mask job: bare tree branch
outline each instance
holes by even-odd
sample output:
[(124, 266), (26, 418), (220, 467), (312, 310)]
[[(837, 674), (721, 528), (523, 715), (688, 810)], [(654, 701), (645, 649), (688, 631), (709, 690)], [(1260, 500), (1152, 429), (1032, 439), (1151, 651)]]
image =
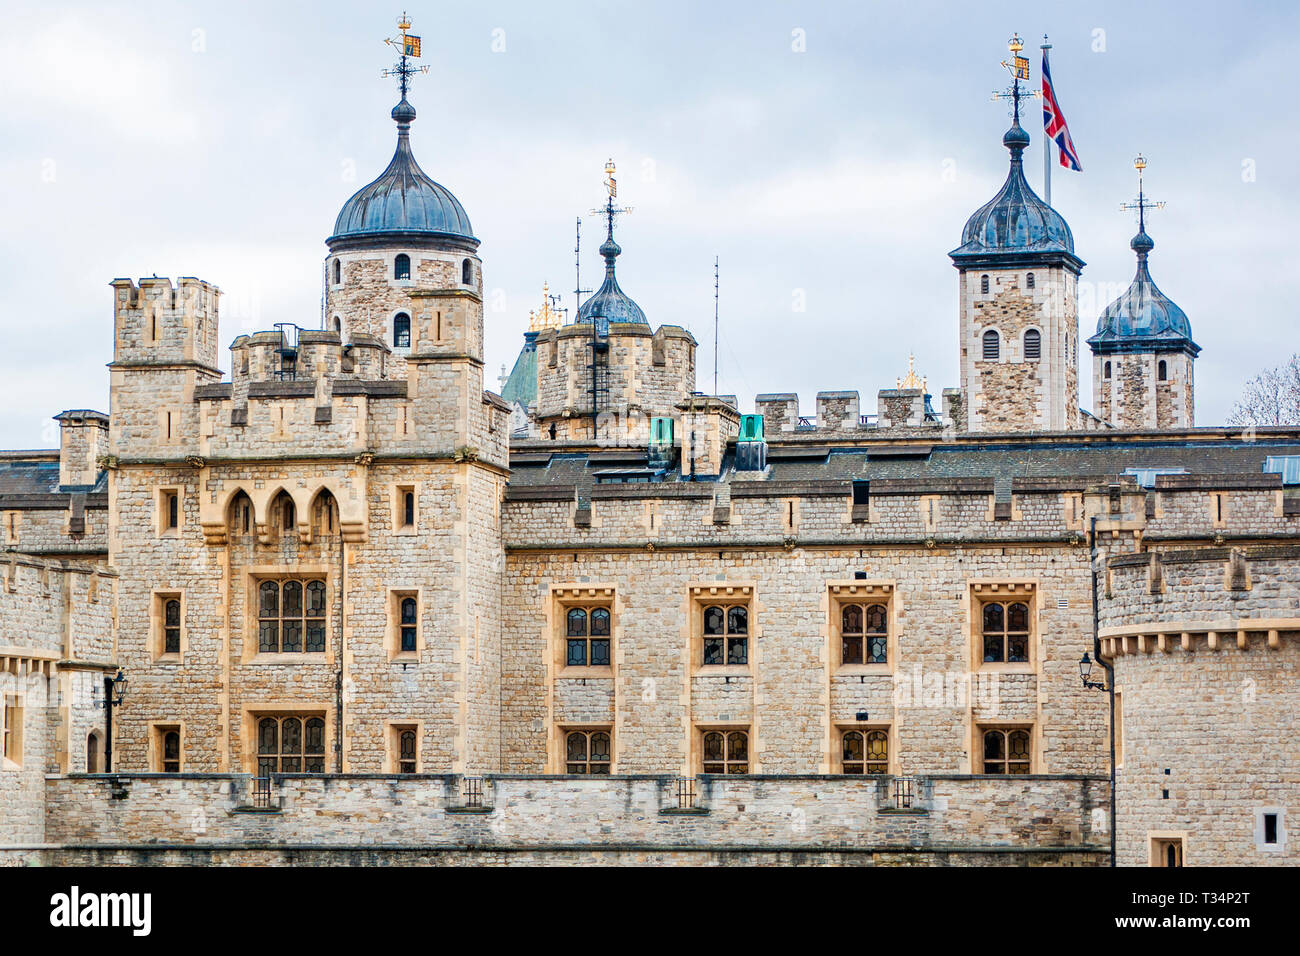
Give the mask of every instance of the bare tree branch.
[(1300, 425), (1300, 353), (1296, 353), (1283, 365), (1265, 370), (1247, 383), (1240, 398), (1229, 414), (1227, 424), (1234, 426)]

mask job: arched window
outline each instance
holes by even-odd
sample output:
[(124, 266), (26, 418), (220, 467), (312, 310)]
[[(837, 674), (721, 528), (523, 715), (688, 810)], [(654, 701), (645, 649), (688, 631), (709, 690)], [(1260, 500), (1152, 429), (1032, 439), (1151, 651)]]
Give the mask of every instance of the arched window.
[(1026, 286), (1029, 290), (1035, 288), (1035, 274), (1031, 272), (1027, 273), (1026, 282)]
[(180, 601), (176, 599), (169, 599), (164, 602), (164, 643), (163, 650), (165, 654), (179, 654), (181, 643), (181, 608)]
[(314, 501), (311, 513), (313, 533), (321, 535), (332, 535), (336, 533), (337, 521), (337, 510), (335, 498), (328, 489), (322, 489)]
[(410, 257), (405, 254), (399, 254), (395, 257), (394, 264), (394, 278), (400, 280), (405, 280), (410, 279)]
[(744, 731), (735, 731), (727, 732), (714, 731), (703, 734), (703, 772), (710, 774), (744, 774), (749, 772), (748, 751), (748, 734)]
[(1009, 603), (991, 602), (983, 605), (983, 662), (1027, 662), (1029, 658), (1029, 616), (1028, 607), (1025, 603), (1017, 602)]
[(843, 734), (842, 747), (842, 771), (846, 774), (884, 774), (888, 772), (888, 738), (886, 732), (878, 730), (871, 731), (847, 731)]
[(1038, 360), (1041, 356), (1041, 335), (1039, 331), (1035, 329), (1028, 329), (1024, 335), (1024, 357), (1028, 360)]
[(462, 264), (462, 276), (461, 283), (467, 285), (472, 285), (474, 277), (473, 272), (473, 265), (471, 260), (465, 259)]
[(341, 260), (336, 258), (333, 263), (333, 281), (336, 286), (342, 283), (341, 269)]
[(417, 646), (418, 607), (416, 597), (406, 597), (401, 600), (400, 607), (400, 632), (401, 652), (415, 653)]
[(861, 605), (857, 604), (845, 604), (841, 610), (841, 664), (887, 663), (888, 627), (888, 617), (886, 607), (880, 604)]
[(593, 666), (608, 667), (611, 663), (611, 613), (608, 607), (597, 607), (591, 608), (571, 607), (566, 616), (566, 666)]
[(231, 502), (228, 514), (228, 529), (232, 536), (249, 535), (253, 529), (253, 514), (252, 503), (248, 495), (241, 490), (234, 497)]
[(413, 527), (415, 524), (416, 510), (416, 504), (415, 495), (413, 491), (408, 490), (403, 493), (403, 527)]
[(989, 276), (986, 274), (981, 276), (980, 285), (980, 290), (982, 294), (988, 294), (990, 287)]
[(990, 329), (983, 333), (982, 340), (982, 357), (984, 361), (997, 361), (1000, 357), (1000, 341), (998, 331)]
[(1162, 382), (1167, 380), (1167, 365), (1165, 360), (1159, 360), (1157, 368), (1157, 379)]
[(325, 721), (319, 717), (284, 716), (280, 717), (264, 717), (259, 720), (257, 732), (257, 768), (259, 777), (274, 773), (324, 773)]
[(86, 773), (102, 773), (103, 755), (101, 738), (99, 732), (93, 731), (88, 735), (86, 749)]
[(1112, 372), (1111, 361), (1104, 362), (1104, 368), (1103, 375), (1104, 379), (1108, 380), (1111, 378)]
[(280, 533), (296, 531), (296, 506), (291, 496), (286, 491), (280, 491), (272, 502), (270, 512), (271, 518)]
[(1026, 774), (1030, 772), (1030, 736), (1028, 731), (1023, 729), (1009, 730), (994, 729), (986, 731), (983, 735), (983, 772), (987, 774)]
[(342, 322), (341, 317), (335, 316), (333, 322), (334, 331), (342, 338)]
[(412, 730), (402, 730), (399, 736), (399, 773), (408, 774), (414, 774), (417, 770), (416, 732)]
[(409, 348), (411, 343), (410, 328), (410, 317), (405, 313), (399, 313), (394, 317), (393, 324), (393, 346), (396, 348)]

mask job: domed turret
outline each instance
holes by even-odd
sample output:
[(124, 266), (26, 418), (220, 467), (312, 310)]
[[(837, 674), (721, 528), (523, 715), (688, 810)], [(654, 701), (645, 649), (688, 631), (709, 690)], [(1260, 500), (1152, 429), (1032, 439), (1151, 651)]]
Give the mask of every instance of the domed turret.
[(1129, 244), (1137, 256), (1137, 272), (1131, 284), (1124, 294), (1108, 305), (1099, 318), (1096, 333), (1087, 341), (1096, 352), (1145, 351), (1186, 348), (1197, 354), (1200, 349), (1192, 340), (1189, 320), (1183, 310), (1162, 293), (1151, 278), (1148, 266), (1148, 256), (1155, 243), (1142, 228)]
[(1140, 178), (1147, 162), (1140, 154), (1134, 162), (1139, 174), (1139, 195), (1136, 202), (1124, 205), (1139, 212), (1139, 231), (1129, 243), (1137, 258), (1136, 275), (1127, 290), (1101, 312), (1095, 334), (1087, 340), (1093, 352), (1094, 414), (1116, 427), (1143, 429), (1184, 428), (1194, 425), (1193, 363), (1201, 348), (1192, 340), (1190, 324), (1185, 313), (1156, 286), (1149, 273), (1148, 258), (1155, 244), (1145, 230), (1145, 211), (1164, 205), (1147, 200)]
[(1074, 257), (1074, 246), (1072, 233), (1062, 216), (1036, 195), (1025, 180), (1023, 168), (1023, 152), (1030, 142), (1029, 134), (1015, 121), (1003, 138), (1003, 144), (1010, 150), (1011, 158), (1008, 176), (999, 192), (967, 220), (962, 235), (962, 245), (949, 254), (955, 259), (1011, 253), (1060, 253)]
[(615, 274), (615, 261), (622, 249), (613, 239), (611, 234), (601, 246), (600, 251), (606, 262), (605, 278), (600, 288), (582, 304), (578, 312), (576, 322), (591, 322), (594, 316), (600, 325), (611, 323), (635, 323), (649, 325), (644, 312), (619, 286)]
[(331, 252), (395, 241), (433, 241), (472, 251), (479, 245), (464, 208), (451, 192), (430, 178), (417, 164), (411, 148), (409, 131), (417, 110), (403, 97), (391, 114), (398, 127), (398, 143), (392, 159), (381, 175), (350, 197), (339, 212), (332, 236), (326, 240)]

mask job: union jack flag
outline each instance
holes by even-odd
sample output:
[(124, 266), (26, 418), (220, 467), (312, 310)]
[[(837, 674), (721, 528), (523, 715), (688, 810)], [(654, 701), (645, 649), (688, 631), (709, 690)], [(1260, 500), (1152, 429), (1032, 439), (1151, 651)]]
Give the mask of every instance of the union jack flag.
[(1042, 65), (1042, 97), (1045, 134), (1059, 146), (1059, 165), (1081, 172), (1082, 167), (1070, 135), (1066, 121), (1055, 97), (1050, 76), (1047, 51), (1044, 49)]

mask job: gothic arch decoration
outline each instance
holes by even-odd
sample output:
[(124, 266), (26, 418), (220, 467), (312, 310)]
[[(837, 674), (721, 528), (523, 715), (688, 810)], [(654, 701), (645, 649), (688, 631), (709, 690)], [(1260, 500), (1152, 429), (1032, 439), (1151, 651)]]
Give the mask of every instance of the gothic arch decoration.
[(337, 531), (346, 543), (364, 542), (366, 523), (365, 496), (366, 476), (362, 468), (350, 475), (317, 479), (310, 488), (293, 488), (282, 481), (261, 489), (251, 487), (252, 481), (236, 480), (219, 490), (213, 500), (202, 502), (200, 515), (205, 541), (209, 545), (223, 545), (228, 541), (232, 507), (241, 494), (247, 497), (252, 507), (252, 531), (261, 545), (269, 545), (273, 540), (276, 522), (272, 510), (277, 497), (283, 494), (293, 503), (295, 527), (302, 541), (309, 544), (312, 539), (312, 516), (322, 493), (327, 491), (332, 498)]

